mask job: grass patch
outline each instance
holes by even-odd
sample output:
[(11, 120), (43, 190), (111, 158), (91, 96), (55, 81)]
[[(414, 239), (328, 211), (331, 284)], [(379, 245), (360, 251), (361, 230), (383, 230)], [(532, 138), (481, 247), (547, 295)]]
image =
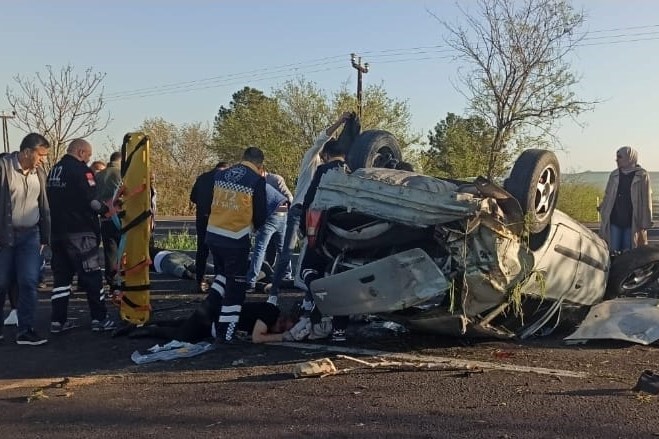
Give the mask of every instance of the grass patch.
[(186, 230), (179, 232), (174, 232), (169, 231), (166, 237), (156, 240), (155, 243), (156, 247), (167, 249), (184, 250), (196, 250), (196, 235), (191, 234)]
[(599, 222), (599, 217), (597, 208), (603, 197), (603, 191), (596, 186), (586, 183), (574, 182), (563, 183), (560, 188), (560, 193), (557, 205), (557, 208), (578, 221), (583, 222)]

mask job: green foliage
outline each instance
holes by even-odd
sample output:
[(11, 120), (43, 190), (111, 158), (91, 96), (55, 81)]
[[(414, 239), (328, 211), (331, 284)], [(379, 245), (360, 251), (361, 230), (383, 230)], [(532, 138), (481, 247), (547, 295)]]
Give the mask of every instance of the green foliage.
[(174, 233), (170, 230), (167, 236), (154, 242), (156, 247), (170, 250), (196, 250), (196, 236), (188, 233), (188, 230)]
[[(298, 167), (304, 153), (312, 144), (317, 135), (334, 121), (344, 111), (356, 110), (356, 99), (345, 86), (331, 97), (314, 83), (298, 77), (299, 79), (287, 82), (273, 91), (271, 96), (247, 86), (234, 94), (228, 107), (221, 106), (215, 119), (212, 148), (220, 157), (231, 162), (237, 161), (246, 146), (255, 145), (264, 151), (267, 170), (283, 176), (291, 187), (297, 176)], [(365, 89), (363, 98), (364, 110), (362, 121), (362, 129), (384, 128), (396, 135), (403, 147), (418, 140), (410, 131), (411, 116), (406, 102), (390, 98), (382, 86), (370, 86)]]
[[(427, 174), (439, 177), (457, 178), (472, 177), (488, 173), (488, 150), (494, 136), (494, 130), (482, 117), (474, 116), (465, 118), (449, 112), (445, 119), (439, 122), (428, 135), (429, 149), (423, 153), (425, 160), (424, 170)], [(494, 171), (494, 176), (501, 176), (506, 168), (497, 167)]]
[(599, 221), (597, 208), (603, 197), (603, 191), (596, 186), (590, 184), (577, 182), (567, 183), (563, 182), (560, 188), (560, 192), (558, 201), (557, 208), (580, 222), (597, 222)]
[(160, 118), (146, 119), (138, 129), (148, 134), (151, 141), (151, 150), (150, 159), (155, 178), (155, 186), (157, 193), (157, 210), (159, 215), (188, 215), (193, 213), (189, 201), (189, 197), (191, 189), (197, 176), (211, 169), (217, 160), (209, 148), (211, 136), (210, 128), (200, 123), (196, 123), (177, 126)]

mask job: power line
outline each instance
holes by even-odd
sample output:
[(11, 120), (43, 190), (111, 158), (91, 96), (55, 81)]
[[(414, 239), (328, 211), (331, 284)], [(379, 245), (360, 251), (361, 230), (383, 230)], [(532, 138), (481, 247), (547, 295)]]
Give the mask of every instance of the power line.
[[(335, 55), (316, 59), (309, 61), (292, 63), (271, 67), (195, 80), (179, 82), (144, 88), (112, 93), (105, 96), (108, 102), (136, 98), (140, 98), (202, 90), (241, 83), (247, 80), (254, 82), (286, 78), (299, 73), (309, 74), (340, 69), (343, 62), (339, 60), (346, 55)], [(456, 52), (452, 48), (441, 45), (432, 45), (398, 49), (385, 49), (377, 51), (363, 51), (362, 54), (369, 54), (369, 59), (376, 60), (378, 64), (387, 64), (429, 60), (454, 58), (454, 55), (437, 56), (428, 55)], [(576, 47), (616, 44), (657, 40), (659, 37), (637, 38), (631, 37), (658, 35), (659, 31), (626, 33), (593, 37), (585, 37)], [(588, 32), (593, 33), (618, 32), (624, 30), (635, 30), (659, 28), (659, 24), (599, 30)], [(310, 68), (324, 66), (322, 69), (309, 70)], [(584, 43), (584, 41), (600, 40), (598, 42)], [(386, 60), (380, 60), (384, 58), (391, 58)]]

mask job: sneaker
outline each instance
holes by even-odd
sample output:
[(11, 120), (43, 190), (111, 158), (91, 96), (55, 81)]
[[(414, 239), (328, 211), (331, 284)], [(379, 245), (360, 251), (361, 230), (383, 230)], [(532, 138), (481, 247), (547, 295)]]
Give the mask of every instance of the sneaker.
[(48, 340), (38, 335), (34, 329), (31, 328), (17, 335), (16, 342), (19, 345), (30, 345), (35, 346), (45, 344)]
[(117, 328), (116, 323), (112, 320), (106, 317), (103, 321), (95, 320), (91, 320), (91, 330), (95, 332), (111, 331)]
[(277, 306), (278, 300), (278, 296), (270, 295), (267, 299), (267, 303), (269, 303), (275, 306)]
[(17, 315), (17, 311), (16, 309), (12, 309), (4, 321), (4, 325), (7, 326), (16, 326), (18, 323)]
[(51, 322), (50, 327), (50, 333), (54, 334), (58, 334), (67, 331), (76, 327), (78, 326), (71, 320), (68, 320), (63, 323), (57, 322)]
[(334, 329), (332, 332), (332, 341), (335, 342), (345, 342), (346, 340), (346, 330), (344, 329)]

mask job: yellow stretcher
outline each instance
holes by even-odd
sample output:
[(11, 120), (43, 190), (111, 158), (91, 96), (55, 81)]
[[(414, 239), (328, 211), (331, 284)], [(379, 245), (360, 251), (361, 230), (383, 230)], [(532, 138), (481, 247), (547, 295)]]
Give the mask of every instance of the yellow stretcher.
[(122, 277), (120, 311), (121, 319), (137, 325), (145, 324), (150, 318), (150, 289), (149, 268), (150, 260), (149, 251), (152, 223), (150, 149), (150, 140), (144, 133), (129, 133), (124, 136), (122, 148), (121, 176), (123, 184), (116, 196), (122, 203), (122, 211), (119, 215), (121, 223), (121, 241), (119, 246), (120, 272)]

